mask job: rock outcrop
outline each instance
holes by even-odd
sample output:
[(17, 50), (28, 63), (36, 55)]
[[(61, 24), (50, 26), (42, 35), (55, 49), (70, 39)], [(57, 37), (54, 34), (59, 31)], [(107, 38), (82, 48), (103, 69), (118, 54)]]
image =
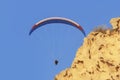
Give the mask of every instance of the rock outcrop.
[(61, 72), (57, 75), (55, 76), (55, 80), (120, 80), (120, 18), (114, 18), (110, 20), (111, 26), (112, 24), (113, 29), (108, 29), (98, 28), (93, 31), (85, 38), (84, 37), (84, 42), (83, 44), (78, 50), (72, 64), (70, 68), (68, 68), (65, 70)]

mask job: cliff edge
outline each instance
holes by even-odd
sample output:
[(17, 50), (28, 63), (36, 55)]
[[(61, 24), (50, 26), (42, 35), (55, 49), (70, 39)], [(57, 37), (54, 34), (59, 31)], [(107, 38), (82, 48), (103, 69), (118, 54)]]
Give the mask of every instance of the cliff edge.
[(120, 80), (120, 17), (116, 18), (112, 18), (110, 21), (111, 25), (112, 25), (112, 29), (105, 29), (101, 28), (101, 27), (96, 29), (89, 34), (88, 35), (85, 39), (84, 37), (84, 42), (83, 44), (78, 50), (71, 66), (65, 70), (61, 72), (55, 76), (55, 80)]

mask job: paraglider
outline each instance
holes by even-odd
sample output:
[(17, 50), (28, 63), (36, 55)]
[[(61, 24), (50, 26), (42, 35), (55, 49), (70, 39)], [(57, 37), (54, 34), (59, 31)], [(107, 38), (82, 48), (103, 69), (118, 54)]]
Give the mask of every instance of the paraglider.
[(56, 66), (58, 64), (58, 60), (55, 60), (54, 64), (55, 63)]
[(29, 35), (31, 35), (33, 31), (42, 26), (47, 24), (54, 23), (61, 23), (70, 25), (75, 27), (80, 30), (83, 34), (85, 37), (86, 35), (84, 29), (77, 23), (74, 21), (66, 18), (60, 17), (52, 17), (48, 18), (41, 20), (35, 24), (32, 28), (29, 33)]
[[(33, 26), (29, 33), (29, 35), (31, 35), (33, 31), (34, 31), (38, 28), (43, 26), (47, 24), (54, 23), (61, 23), (65, 24), (76, 27), (78, 29), (82, 32), (85, 37), (86, 35), (84, 29), (77, 23), (74, 21), (66, 18), (60, 17), (52, 17), (48, 18), (41, 20), (34, 25)], [(57, 60), (54, 61), (55, 65), (56, 65), (60, 62)]]

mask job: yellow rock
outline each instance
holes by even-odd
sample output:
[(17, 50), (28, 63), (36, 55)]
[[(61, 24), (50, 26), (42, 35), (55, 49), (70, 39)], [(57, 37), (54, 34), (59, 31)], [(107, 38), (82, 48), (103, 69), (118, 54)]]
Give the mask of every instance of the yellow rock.
[(110, 21), (110, 22), (113, 27), (113, 29), (119, 28), (120, 30), (120, 17), (116, 18), (112, 18)]
[(83, 44), (78, 50), (71, 66), (65, 70), (64, 70), (57, 75), (55, 76), (55, 80), (120, 80), (120, 36), (119, 32), (120, 26), (120, 18), (114, 18), (110, 20), (110, 22), (112, 25), (113, 29), (107, 29), (105, 30), (99, 29), (92, 32), (85, 38), (84, 37), (84, 42)]

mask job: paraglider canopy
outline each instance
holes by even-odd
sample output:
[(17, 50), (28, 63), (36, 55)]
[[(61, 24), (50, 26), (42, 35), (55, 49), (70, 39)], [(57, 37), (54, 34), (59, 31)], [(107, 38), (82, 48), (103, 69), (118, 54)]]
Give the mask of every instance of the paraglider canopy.
[(80, 30), (83, 34), (85, 37), (86, 35), (84, 29), (77, 23), (74, 21), (66, 18), (60, 17), (52, 17), (48, 18), (41, 20), (34, 25), (33, 26), (29, 33), (29, 35), (31, 35), (33, 31), (42, 26), (47, 24), (54, 23), (61, 23), (70, 25), (75, 27)]

